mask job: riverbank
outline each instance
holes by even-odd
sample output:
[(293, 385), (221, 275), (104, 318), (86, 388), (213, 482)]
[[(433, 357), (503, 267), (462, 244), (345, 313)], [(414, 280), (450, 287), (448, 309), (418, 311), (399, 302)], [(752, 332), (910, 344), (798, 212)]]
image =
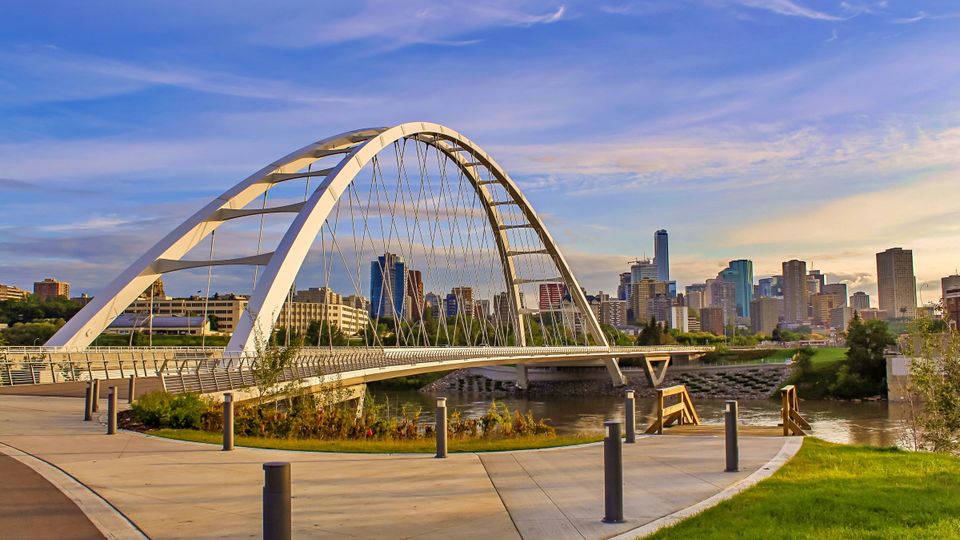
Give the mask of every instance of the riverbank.
[(650, 537), (659, 540), (697, 538), (725, 539), (742, 538), (780, 538), (785, 537), (831, 539), (862, 538), (960, 538), (960, 459), (948, 456), (883, 448), (834, 444), (808, 437), (798, 454), (770, 478), (740, 494), (694, 517), (662, 530)]

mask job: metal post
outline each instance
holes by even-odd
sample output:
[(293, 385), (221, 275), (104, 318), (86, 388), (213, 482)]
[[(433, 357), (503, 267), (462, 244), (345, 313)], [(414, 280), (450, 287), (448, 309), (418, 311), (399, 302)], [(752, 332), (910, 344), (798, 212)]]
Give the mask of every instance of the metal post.
[(604, 483), (605, 515), (602, 521), (606, 523), (620, 523), (624, 522), (623, 513), (623, 479), (622, 446), (620, 435), (620, 424), (616, 421), (604, 421), (606, 435), (604, 441)]
[(136, 376), (131, 374), (129, 378), (128, 391), (128, 403), (131, 404), (135, 401), (136, 385)]
[(447, 414), (446, 397), (437, 397), (436, 414), (436, 458), (447, 458)]
[(739, 472), (739, 466), (738, 429), (738, 403), (734, 400), (727, 400), (724, 414), (725, 426), (726, 467), (725, 472)]
[(117, 386), (110, 386), (108, 390), (108, 421), (107, 434), (112, 435), (116, 434), (117, 428), (117, 404), (118, 390)]
[(223, 412), (223, 451), (230, 451), (234, 449), (234, 413), (233, 392), (224, 393)]
[(84, 421), (92, 421), (93, 403), (93, 382), (89, 380), (85, 393), (85, 398)]
[(263, 540), (291, 540), (291, 486), (290, 463), (286, 462), (268, 462), (263, 465), (264, 475), (263, 498)]
[(626, 390), (625, 407), (626, 439), (626, 443), (636, 443), (635, 400), (634, 390)]
[(93, 387), (92, 412), (99, 412), (99, 398), (100, 392), (99, 383), (99, 379), (93, 379), (92, 384), (93, 382)]

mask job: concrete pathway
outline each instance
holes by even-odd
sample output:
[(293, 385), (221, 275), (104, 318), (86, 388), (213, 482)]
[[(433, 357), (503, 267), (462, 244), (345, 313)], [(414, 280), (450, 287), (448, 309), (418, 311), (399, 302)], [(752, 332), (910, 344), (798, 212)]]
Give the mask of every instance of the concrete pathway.
[(30, 540), (85, 539), (103, 539), (103, 536), (78, 506), (56, 487), (31, 468), (12, 457), (0, 453), (0, 475), (4, 492), (3, 501), (0, 505), (0, 538)]
[[(82, 421), (82, 401), (74, 398), (0, 396), (0, 441), (61, 469), (104, 499), (150, 538), (257, 538), (260, 534), (262, 463), (270, 461), (292, 462), (294, 535), (300, 537), (393, 538), (604, 538), (623, 533), (714, 496), (762, 467), (783, 449), (785, 439), (773, 437), (745, 437), (741, 438), (742, 473), (723, 473), (723, 441), (720, 437), (676, 436), (641, 437), (636, 445), (624, 445), (626, 524), (603, 524), (602, 448), (599, 444), (572, 448), (481, 454), (453, 454), (443, 461), (424, 454), (385, 455), (312, 453), (239, 448), (232, 452), (221, 452), (217, 446), (165, 440), (129, 432), (107, 437), (101, 424)], [(112, 537), (132, 536), (120, 531)]]

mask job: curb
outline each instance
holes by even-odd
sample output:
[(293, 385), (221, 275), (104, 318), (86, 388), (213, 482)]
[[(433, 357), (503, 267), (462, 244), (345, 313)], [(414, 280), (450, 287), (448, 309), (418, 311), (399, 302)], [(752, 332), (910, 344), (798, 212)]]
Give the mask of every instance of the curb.
[(680, 521), (700, 513), (736, 495), (769, 477), (794, 456), (802, 446), (804, 437), (787, 437), (781, 450), (769, 461), (760, 468), (745, 478), (733, 484), (716, 494), (700, 502), (667, 515), (641, 526), (630, 530), (613, 537), (611, 540), (632, 540), (650, 535), (662, 528), (673, 525)]
[(33, 455), (23, 452), (16, 448), (0, 442), (0, 452), (15, 459), (32, 469), (58, 489), (79, 508), (91, 522), (108, 540), (144, 540), (149, 538), (125, 516), (98, 494), (61, 469)]

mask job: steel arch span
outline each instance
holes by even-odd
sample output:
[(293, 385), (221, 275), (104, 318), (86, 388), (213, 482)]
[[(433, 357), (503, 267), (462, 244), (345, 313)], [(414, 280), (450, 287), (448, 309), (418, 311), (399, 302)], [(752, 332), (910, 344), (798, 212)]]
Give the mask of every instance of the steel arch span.
[[(397, 143), (411, 140), (431, 147), (455, 164), (461, 175), (469, 181), (492, 232), (516, 332), (515, 345), (527, 345), (521, 285), (536, 281), (518, 276), (515, 260), (526, 255), (542, 255), (551, 258), (572, 302), (581, 315), (583, 330), (596, 345), (609, 346), (597, 319), (568, 264), (544, 224), (507, 172), (469, 138), (441, 124), (414, 121), (387, 128), (358, 129), (323, 139), (299, 149), (265, 167), (223, 193), (170, 232), (116, 278), (48, 341), (46, 345), (78, 349), (85, 348), (152, 283), (165, 273), (192, 268), (226, 265), (252, 265), (265, 266), (227, 346), (227, 352), (254, 352), (258, 336), (270, 336), (284, 302), (311, 247), (336, 205), (360, 173), (381, 151)], [(239, 258), (199, 261), (182, 258), (228, 220), (277, 213), (296, 213), (274, 251)], [(271, 207), (253, 208), (247, 207), (276, 184), (289, 180), (319, 178), (321, 184), (301, 202)], [(512, 247), (509, 231), (522, 227), (533, 232), (543, 248), (524, 252)], [(503, 205), (514, 205), (522, 221), (504, 219)], [(615, 360), (606, 361), (616, 384), (624, 381)], [(314, 161), (340, 157), (334, 166), (313, 169)], [(481, 168), (487, 172), (486, 177), (478, 172)]]

